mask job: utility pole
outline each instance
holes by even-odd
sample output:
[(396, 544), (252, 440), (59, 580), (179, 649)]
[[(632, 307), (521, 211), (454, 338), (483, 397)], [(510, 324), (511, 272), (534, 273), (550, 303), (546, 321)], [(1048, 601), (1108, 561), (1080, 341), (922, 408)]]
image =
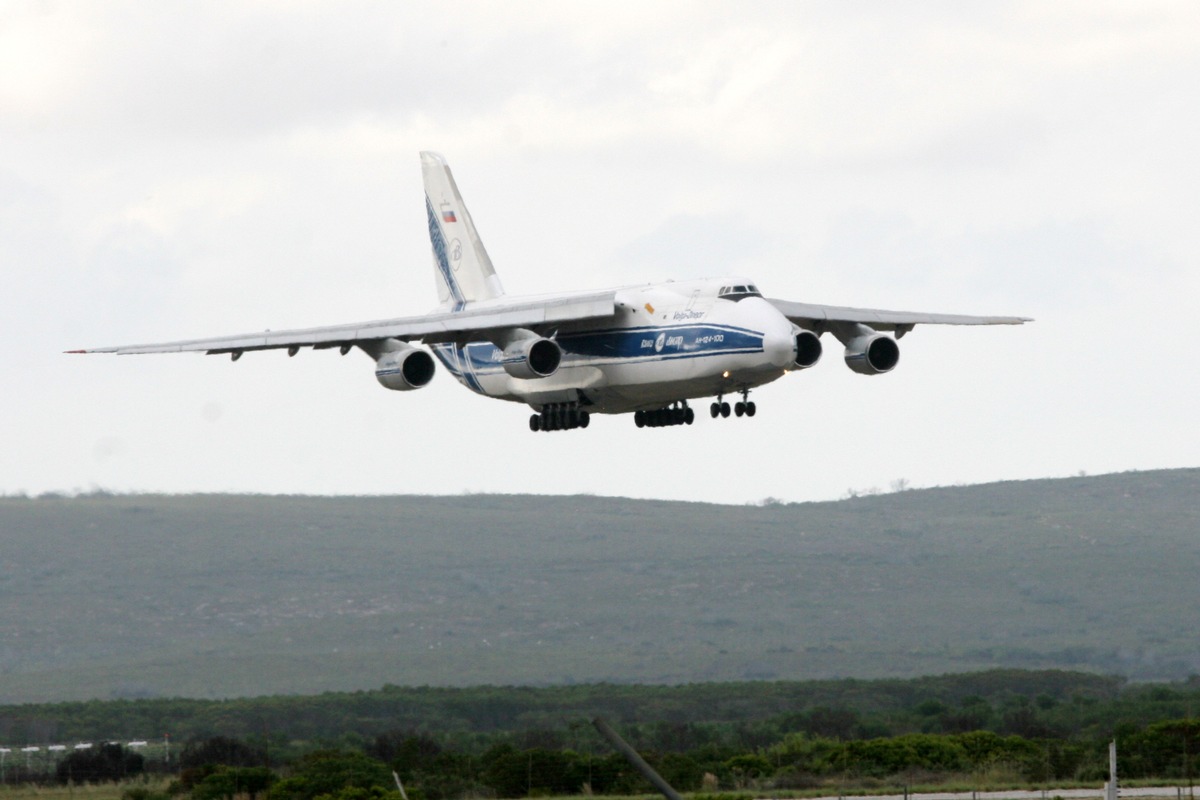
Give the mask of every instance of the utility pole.
[(1190, 767), (1190, 763), (1188, 742), (1191, 731), (1191, 716), (1189, 707), (1189, 716), (1183, 732), (1183, 747), (1184, 769), (1188, 784), (1189, 794), (1190, 800), (1194, 798), (1192, 777)]
[(1109, 757), (1110, 775), (1109, 780), (1105, 786), (1105, 800), (1118, 800), (1118, 786), (1117, 767), (1116, 744), (1115, 739), (1109, 743)]

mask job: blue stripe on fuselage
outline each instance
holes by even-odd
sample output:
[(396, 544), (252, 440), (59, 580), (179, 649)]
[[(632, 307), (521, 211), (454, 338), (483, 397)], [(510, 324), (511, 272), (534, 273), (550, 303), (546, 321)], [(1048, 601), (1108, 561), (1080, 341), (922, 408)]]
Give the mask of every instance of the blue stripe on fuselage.
[[(567, 359), (576, 356), (582, 364), (600, 366), (624, 362), (638, 363), (763, 352), (763, 333), (749, 329), (715, 324), (695, 324), (680, 326), (652, 326), (633, 328), (621, 328), (560, 334), (556, 340)], [(435, 345), (435, 353), (451, 373), (472, 388), (482, 392), (475, 374), (492, 374), (503, 371), (502, 351), (488, 342), (473, 342), (460, 349), (451, 344)], [(564, 366), (572, 365), (564, 359)]]
[(579, 332), (561, 335), (557, 340), (564, 352), (593, 358), (618, 359), (662, 358), (717, 355), (729, 353), (758, 352), (763, 348), (763, 333), (749, 329), (726, 325), (708, 324), (677, 326), (654, 326)]
[[(484, 394), (484, 390), (475, 376), (473, 370), (469, 371), (463, 367), (469, 356), (464, 352), (464, 348), (458, 348), (451, 344), (445, 343), (431, 345), (434, 354), (448, 371), (458, 380), (477, 393)], [(489, 343), (479, 343), (491, 347)]]

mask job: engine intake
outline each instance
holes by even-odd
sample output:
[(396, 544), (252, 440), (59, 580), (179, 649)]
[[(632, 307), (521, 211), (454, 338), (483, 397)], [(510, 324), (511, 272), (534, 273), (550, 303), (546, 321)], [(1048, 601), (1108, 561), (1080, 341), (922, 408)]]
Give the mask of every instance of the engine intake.
[(794, 368), (803, 369), (814, 366), (820, 359), (823, 349), (819, 337), (811, 331), (802, 330), (795, 334), (795, 353)]
[(506, 372), (513, 377), (527, 379), (543, 378), (552, 375), (558, 370), (562, 357), (562, 351), (557, 343), (549, 339), (539, 337), (520, 339), (508, 345), (502, 352), (501, 363)]
[(899, 357), (899, 347), (894, 339), (882, 333), (874, 333), (855, 338), (846, 343), (844, 357), (846, 365), (853, 371), (860, 374), (871, 375), (887, 373), (897, 365)]
[(427, 351), (407, 345), (403, 345), (382, 354), (376, 361), (375, 376), (380, 384), (389, 390), (406, 391), (422, 388), (430, 382), (435, 372), (435, 364), (433, 358)]

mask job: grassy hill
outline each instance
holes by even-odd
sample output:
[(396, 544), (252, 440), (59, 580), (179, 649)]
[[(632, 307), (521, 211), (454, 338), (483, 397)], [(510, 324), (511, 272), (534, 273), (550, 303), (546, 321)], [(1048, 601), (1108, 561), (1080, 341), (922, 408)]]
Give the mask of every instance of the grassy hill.
[(738, 507), (594, 497), (470, 496), (452, 497), (100, 496), (0, 500), (0, 702), (168, 695), (218, 697), (401, 685), (544, 684), (603, 681), (672, 683), (721, 680), (898, 677), (996, 667), (1085, 669), (1145, 679), (1181, 678), (1200, 670), (1200, 605), (1195, 577), (1200, 550), (1200, 470), (1178, 470), (901, 492), (828, 503)]

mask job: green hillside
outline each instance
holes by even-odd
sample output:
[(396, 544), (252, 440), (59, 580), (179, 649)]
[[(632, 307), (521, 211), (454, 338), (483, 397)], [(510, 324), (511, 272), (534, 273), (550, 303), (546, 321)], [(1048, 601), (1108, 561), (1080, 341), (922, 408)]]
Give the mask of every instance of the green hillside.
[(592, 497), (493, 496), (332, 498), (260, 496), (100, 496), (0, 500), (0, 702), (169, 695), (219, 697), (408, 685), (534, 684), (900, 677), (998, 667), (1083, 669), (1150, 679), (1179, 679), (1200, 670), (1200, 606), (1194, 573), (1200, 560), (1200, 470), (1179, 470), (902, 492), (827, 503), (741, 507)]

